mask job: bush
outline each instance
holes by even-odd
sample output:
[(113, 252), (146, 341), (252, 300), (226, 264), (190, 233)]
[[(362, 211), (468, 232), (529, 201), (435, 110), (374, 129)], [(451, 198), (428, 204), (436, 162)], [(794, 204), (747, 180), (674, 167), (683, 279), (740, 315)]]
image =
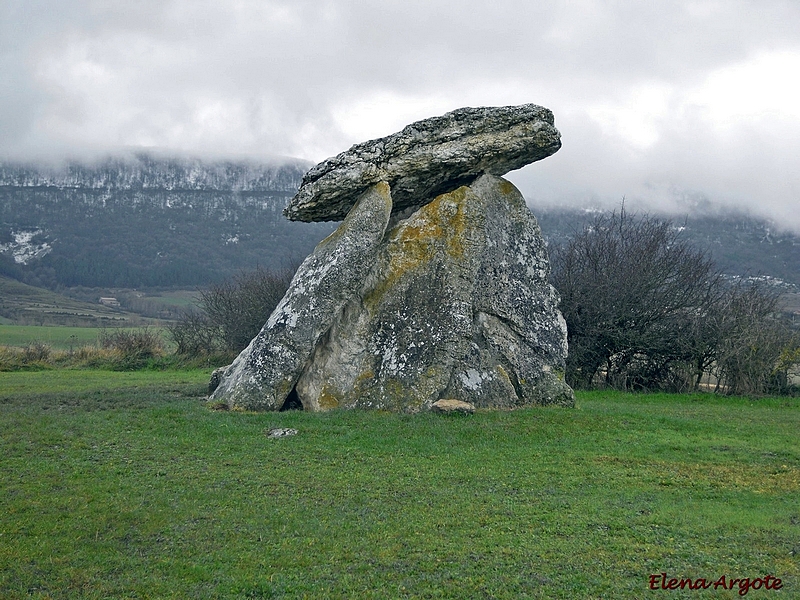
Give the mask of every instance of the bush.
[(201, 294), (197, 309), (187, 312), (173, 325), (168, 326), (169, 335), (176, 344), (178, 353), (191, 356), (209, 355), (222, 352), (237, 354), (256, 336), (286, 292), (293, 275), (293, 270), (271, 271), (259, 268), (250, 272), (242, 272), (219, 284), (215, 284)]
[(718, 324), (717, 345), (714, 357), (713, 372), (718, 380), (718, 390), (737, 395), (759, 395), (769, 393), (787, 393), (791, 384), (789, 374), (793, 367), (800, 362), (800, 335), (790, 327), (779, 311), (779, 293), (760, 284), (746, 281), (731, 287), (729, 293), (723, 297), (716, 311), (716, 320)]
[(756, 394), (785, 392), (791, 384), (789, 374), (798, 362), (798, 335), (781, 317), (778, 308), (779, 294), (759, 283), (757, 278), (728, 283), (716, 270), (710, 258), (681, 239), (678, 231), (670, 222), (628, 214), (623, 210), (598, 216), (590, 226), (573, 237), (565, 246), (552, 249), (552, 282), (562, 296), (561, 309), (568, 326), (569, 351), (565, 377), (571, 386), (584, 388), (601, 385), (622, 389), (658, 389), (677, 392), (698, 388), (705, 374), (715, 377), (717, 390), (735, 394)]
[(171, 338), (176, 345), (176, 353), (181, 355), (192, 356), (210, 355), (224, 351), (219, 328), (212, 323), (205, 313), (195, 310), (184, 311), (179, 320), (167, 326), (167, 330)]
[(51, 368), (51, 363), (54, 355), (50, 346), (40, 341), (32, 341), (23, 348), (4, 346), (0, 346), (0, 371), (39, 370)]
[(102, 350), (112, 351), (118, 360), (115, 366), (125, 369), (133, 369), (142, 367), (149, 360), (162, 356), (164, 352), (164, 344), (159, 332), (146, 327), (136, 330), (115, 329), (111, 330), (102, 330), (97, 338)]
[(690, 361), (695, 350), (693, 337), (698, 319), (705, 319), (720, 291), (721, 279), (714, 270), (711, 260), (679, 238), (678, 231), (669, 223), (645, 216), (631, 216), (623, 209), (618, 212), (598, 216), (589, 227), (552, 253), (552, 282), (562, 296), (561, 309), (568, 326), (569, 355), (567, 360), (566, 379), (574, 387), (591, 387), (600, 377), (606, 385), (621, 388), (661, 388), (675, 386), (676, 366)]
[(36, 362), (44, 363), (48, 361), (52, 353), (50, 346), (41, 341), (35, 340), (26, 345), (23, 349), (21, 358), (23, 363), (27, 364), (38, 363)]

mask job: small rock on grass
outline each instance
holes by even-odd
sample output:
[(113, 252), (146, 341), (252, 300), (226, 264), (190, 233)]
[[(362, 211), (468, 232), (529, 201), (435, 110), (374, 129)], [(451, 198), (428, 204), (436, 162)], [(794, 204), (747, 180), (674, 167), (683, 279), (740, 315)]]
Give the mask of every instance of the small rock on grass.
[(271, 438), (279, 438), (293, 436), (298, 434), (298, 430), (291, 428), (272, 428), (266, 431), (266, 437)]
[(431, 411), (442, 414), (450, 414), (454, 413), (465, 414), (471, 414), (475, 412), (475, 406), (470, 403), (454, 399), (441, 399), (431, 405)]
[(212, 372), (208, 386), (208, 392), (210, 396), (216, 390), (230, 365), (222, 367), (216, 369)]

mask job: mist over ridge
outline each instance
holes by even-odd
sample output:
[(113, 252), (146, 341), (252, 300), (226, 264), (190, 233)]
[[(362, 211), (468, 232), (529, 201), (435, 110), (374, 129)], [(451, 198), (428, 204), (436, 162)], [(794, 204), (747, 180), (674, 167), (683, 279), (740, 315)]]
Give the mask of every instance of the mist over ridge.
[[(253, 159), (208, 159), (141, 152), (96, 159), (39, 165), (0, 162), (0, 273), (43, 287), (195, 287), (221, 280), (234, 271), (256, 267), (279, 268), (300, 262), (337, 223), (310, 224), (287, 221), (282, 212), (311, 163), (292, 158), (259, 162)], [(645, 212), (669, 219), (697, 244), (712, 253), (722, 269), (733, 274), (767, 274), (800, 285), (800, 237), (766, 220), (713, 203), (702, 196), (692, 196), (664, 211), (625, 198), (626, 211)], [(619, 210), (622, 203), (563, 204), (544, 202), (517, 182), (550, 243), (560, 243), (587, 224), (598, 211)]]

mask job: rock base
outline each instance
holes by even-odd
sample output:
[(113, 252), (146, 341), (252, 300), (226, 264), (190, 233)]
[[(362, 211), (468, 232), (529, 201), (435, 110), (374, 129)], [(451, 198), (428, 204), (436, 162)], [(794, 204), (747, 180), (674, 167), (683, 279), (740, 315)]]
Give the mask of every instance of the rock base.
[(392, 204), (388, 187), (373, 186), (348, 214), (348, 218), (301, 266), (286, 295), (260, 334), (225, 372), (211, 399), (226, 401), (233, 408), (252, 410), (280, 410), (290, 396), (311, 412), (341, 408), (365, 408), (409, 412), (427, 410), (444, 397), (482, 408), (574, 404), (573, 392), (563, 381), (567, 326), (557, 308), (559, 297), (548, 281), (549, 269), (545, 245), (537, 224), (518, 190), (508, 180), (485, 174), (471, 184), (432, 199), (388, 228)]

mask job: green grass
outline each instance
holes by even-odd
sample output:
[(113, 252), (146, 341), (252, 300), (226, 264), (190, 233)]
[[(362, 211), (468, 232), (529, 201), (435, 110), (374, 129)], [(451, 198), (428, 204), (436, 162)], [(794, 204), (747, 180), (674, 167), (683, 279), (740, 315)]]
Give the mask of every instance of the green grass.
[(0, 325), (0, 346), (23, 347), (33, 342), (42, 342), (56, 350), (67, 350), (71, 347), (75, 348), (86, 345), (91, 345), (97, 342), (101, 328), (86, 327), (50, 326), (18, 325)]
[(87, 369), (66, 369), (29, 372), (0, 372), (0, 398), (7, 402), (17, 401), (24, 403), (25, 399), (31, 396), (49, 400), (61, 393), (68, 397), (108, 391), (135, 392), (140, 389), (159, 391), (160, 387), (167, 386), (171, 388), (194, 385), (203, 388), (207, 385), (210, 373), (206, 370), (169, 371), (111, 371)]
[[(112, 332), (120, 330), (129, 331), (141, 330), (141, 327), (110, 328), (87, 327), (51, 326), (25, 325), (0, 325), (0, 346), (19, 347), (24, 347), (34, 342), (41, 342), (49, 346), (54, 350), (65, 350), (76, 349), (82, 346), (88, 346), (97, 345), (101, 331)], [(160, 333), (167, 346), (171, 345), (165, 328), (149, 326), (149, 329)]]
[(143, 295), (143, 298), (171, 307), (187, 309), (196, 306), (199, 296), (199, 292), (195, 290), (176, 290), (172, 291), (168, 291)]
[[(783, 578), (782, 592), (751, 591), (747, 597), (800, 598), (800, 401), (793, 399), (752, 400), (698, 395), (579, 394), (577, 409), (533, 409), (452, 417), (361, 412), (251, 414), (209, 411), (202, 400), (208, 370), (165, 373), (114, 373), (71, 371), (0, 373), (0, 452), (3, 474), (0, 495), (0, 598), (19, 598), (739, 598), (737, 592), (648, 591), (648, 575), (664, 571), (675, 577), (758, 577), (770, 574)], [(295, 427), (299, 435), (275, 440), (264, 436), (269, 427)]]

